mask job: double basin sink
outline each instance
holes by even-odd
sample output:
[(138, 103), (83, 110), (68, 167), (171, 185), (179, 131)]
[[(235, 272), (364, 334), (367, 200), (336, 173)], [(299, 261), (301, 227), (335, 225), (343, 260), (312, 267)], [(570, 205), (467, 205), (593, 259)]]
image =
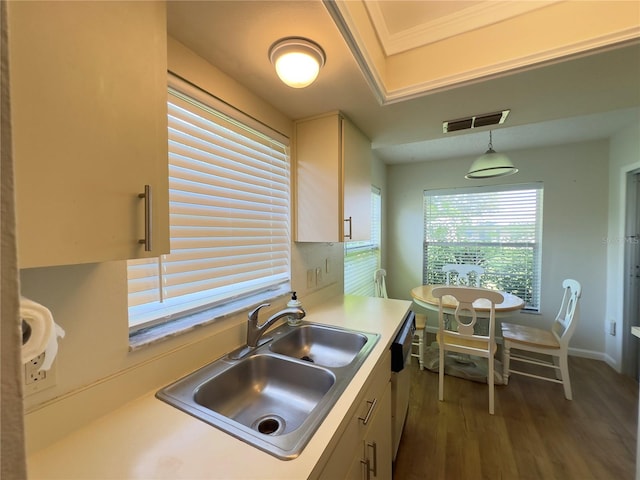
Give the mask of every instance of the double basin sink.
[(205, 366), (159, 391), (157, 397), (183, 411), (238, 438), (243, 441), (284, 460), (295, 458), (302, 450), (347, 386), (378, 340), (378, 335), (305, 322), (299, 326), (283, 325), (268, 333), (271, 340), (238, 359), (232, 353)]

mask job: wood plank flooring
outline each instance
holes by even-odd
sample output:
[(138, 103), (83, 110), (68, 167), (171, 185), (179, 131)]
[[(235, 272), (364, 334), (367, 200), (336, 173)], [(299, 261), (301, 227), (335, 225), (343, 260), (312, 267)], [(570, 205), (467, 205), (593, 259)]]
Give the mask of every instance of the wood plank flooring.
[(517, 480), (631, 480), (635, 478), (635, 464), (638, 406), (638, 383), (631, 378), (618, 374), (604, 362), (570, 356), (569, 363), (574, 401), (565, 400), (561, 385), (516, 375), (511, 377), (508, 386), (496, 385), (495, 415), (488, 415), (488, 385), (450, 376), (445, 377), (444, 402), (438, 402), (438, 374), (427, 370), (420, 371), (415, 358), (411, 367), (411, 396), (408, 416), (394, 467), (394, 480), (457, 480), (494, 479)]

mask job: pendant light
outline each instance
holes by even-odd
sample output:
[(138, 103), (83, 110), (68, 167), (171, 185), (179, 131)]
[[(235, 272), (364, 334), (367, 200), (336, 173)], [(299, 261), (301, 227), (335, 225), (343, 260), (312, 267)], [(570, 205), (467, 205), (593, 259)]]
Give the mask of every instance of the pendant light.
[(269, 57), (271, 62), (274, 66), (279, 77), (285, 84), (294, 88), (303, 88), (314, 82), (325, 62), (326, 58), (323, 49), (318, 45), (310, 40), (299, 37), (288, 37), (277, 41), (269, 48)]
[(492, 133), (490, 130), (490, 137), (487, 151), (473, 162), (465, 178), (470, 179), (492, 178), (514, 174), (518, 172), (511, 161), (506, 155), (495, 152), (492, 146)]

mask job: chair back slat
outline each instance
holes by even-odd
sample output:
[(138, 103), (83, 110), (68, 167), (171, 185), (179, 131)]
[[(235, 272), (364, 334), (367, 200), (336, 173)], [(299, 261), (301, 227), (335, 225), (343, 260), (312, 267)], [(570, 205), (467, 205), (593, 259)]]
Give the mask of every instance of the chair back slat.
[(481, 277), (485, 272), (484, 268), (478, 265), (468, 264), (447, 264), (443, 266), (442, 270), (446, 275), (446, 284), (449, 285), (455, 284), (456, 285), (462, 285), (480, 287), (480, 283)]
[[(439, 300), (439, 331), (443, 333), (445, 329), (451, 334), (456, 333), (462, 336), (478, 339), (485, 339), (492, 343), (495, 341), (495, 305), (504, 302), (504, 297), (499, 292), (487, 289), (474, 287), (454, 286), (435, 287), (432, 291), (432, 295)], [(488, 335), (479, 335), (475, 333), (475, 328), (478, 318), (477, 313), (472, 303), (480, 299), (485, 299), (490, 302), (489, 319), (489, 330)], [(443, 299), (446, 295), (452, 297), (458, 303), (454, 313), (455, 325), (447, 326), (445, 320), (444, 303)]]
[(387, 294), (385, 278), (386, 276), (386, 270), (382, 269), (377, 269), (374, 273), (374, 283), (375, 297), (384, 298), (388, 298)]
[(552, 332), (561, 344), (568, 343), (575, 330), (577, 323), (579, 299), (581, 296), (581, 284), (573, 279), (567, 279), (563, 281), (564, 293), (560, 308), (552, 326)]
[[(460, 301), (457, 306), (454, 315), (457, 326), (456, 325), (457, 332), (464, 336), (474, 336), (474, 328), (477, 321), (477, 317), (475, 309), (473, 307), (472, 303)], [(466, 323), (464, 319), (470, 319), (466, 321)], [(466, 312), (466, 315), (462, 314)]]

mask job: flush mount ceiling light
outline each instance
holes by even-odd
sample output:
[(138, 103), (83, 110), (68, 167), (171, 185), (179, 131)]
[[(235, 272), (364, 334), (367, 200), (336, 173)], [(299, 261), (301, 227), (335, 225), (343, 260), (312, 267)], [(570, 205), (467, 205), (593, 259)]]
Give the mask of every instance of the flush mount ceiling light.
[(321, 47), (315, 43), (307, 39), (299, 37), (288, 37), (277, 41), (269, 48), (269, 57), (271, 62), (274, 66), (279, 77), (286, 84), (294, 88), (303, 88), (314, 82), (326, 59), (325, 53)]
[(490, 130), (490, 137), (487, 151), (473, 162), (465, 178), (470, 179), (492, 178), (514, 174), (518, 172), (511, 161), (506, 155), (495, 152), (492, 146), (492, 133)]

